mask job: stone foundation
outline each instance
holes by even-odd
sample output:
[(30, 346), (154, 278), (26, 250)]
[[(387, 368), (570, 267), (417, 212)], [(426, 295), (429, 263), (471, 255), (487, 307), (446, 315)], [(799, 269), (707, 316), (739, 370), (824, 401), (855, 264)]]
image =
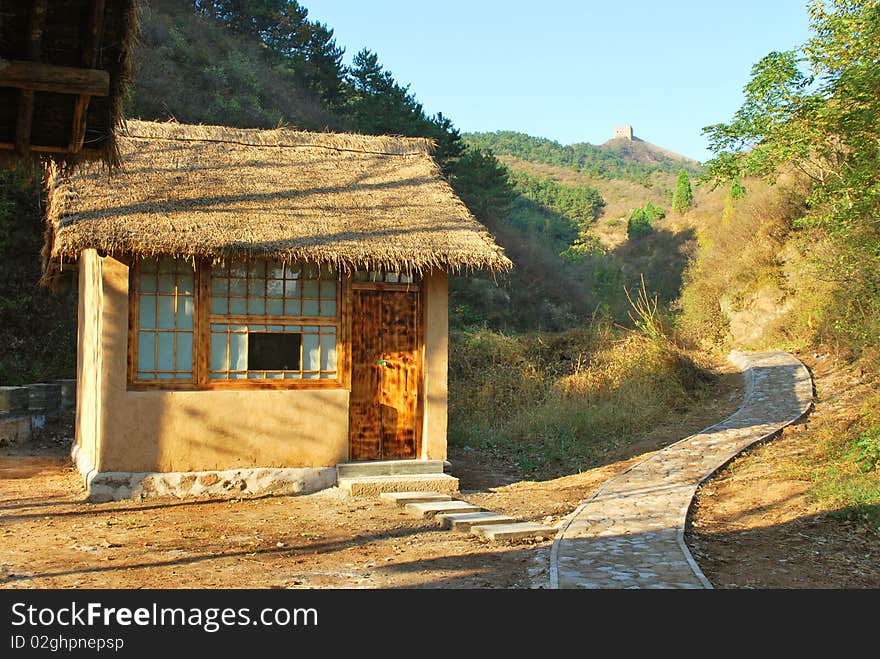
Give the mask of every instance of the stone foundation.
[(306, 468), (255, 468), (193, 472), (97, 472), (75, 445), (70, 455), (86, 482), (89, 502), (102, 502), (130, 499), (214, 497), (228, 498), (253, 496), (265, 494), (305, 494), (336, 486), (336, 467)]

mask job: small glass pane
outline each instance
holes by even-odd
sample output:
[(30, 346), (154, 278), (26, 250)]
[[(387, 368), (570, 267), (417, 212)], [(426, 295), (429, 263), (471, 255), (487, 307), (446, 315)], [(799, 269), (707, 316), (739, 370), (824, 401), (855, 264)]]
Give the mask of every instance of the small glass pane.
[(284, 281), (276, 279), (271, 279), (267, 281), (267, 285), (266, 289), (268, 297), (280, 298), (284, 298)]
[(191, 297), (178, 298), (178, 308), (177, 325), (178, 329), (191, 330), (193, 329), (194, 304), (194, 299)]
[(321, 352), (321, 358), (320, 369), (323, 371), (336, 370), (336, 338), (335, 334), (322, 334), (320, 338)]
[(174, 355), (174, 332), (160, 332), (158, 335), (158, 371), (174, 371), (174, 366), (175, 362)]
[(289, 280), (293, 280), (300, 279), (302, 276), (301, 267), (297, 265), (288, 265), (285, 269), (285, 278)]
[(399, 277), (398, 273), (394, 272), (388, 272), (385, 277), (385, 281), (389, 283), (396, 283), (399, 281)]
[(302, 378), (311, 380), (315, 379), (319, 379), (320, 377), (319, 373), (303, 373)]
[(229, 335), (230, 350), (229, 348), (229, 369), (244, 371), (247, 367), (246, 353), (247, 337), (247, 333), (233, 333)]
[(269, 298), (268, 301), (267, 315), (283, 315), (284, 311), (284, 307), (283, 300), (273, 298)]
[(401, 275), (400, 276), (400, 282), (403, 283), (413, 283), (414, 279), (412, 274), (403, 274)]
[(177, 279), (176, 275), (170, 274), (160, 274), (158, 278), (158, 292), (171, 295), (175, 293)]
[(156, 292), (157, 284), (156, 275), (152, 273), (147, 273), (142, 270), (140, 280), (140, 291), (143, 293), (151, 293)]
[(314, 298), (316, 299), (320, 297), (319, 286), (319, 282), (312, 280), (307, 280), (303, 282), (303, 297), (308, 298)]
[(284, 378), (287, 380), (298, 379), (302, 379), (302, 374), (298, 372), (288, 372), (284, 374)]
[(151, 295), (142, 295), (139, 299), (139, 327), (142, 329), (152, 329), (156, 327), (156, 297)]
[(231, 298), (230, 301), (229, 313), (233, 315), (246, 315), (246, 300), (243, 298)]
[(303, 308), (302, 315), (307, 316), (319, 316), (319, 304), (318, 300), (304, 300), (302, 310)]
[(324, 372), (320, 374), (320, 378), (323, 379), (335, 379), (337, 376), (336, 372)]
[(267, 265), (267, 271), (266, 273), (268, 278), (283, 279), (284, 277), (284, 267), (280, 263), (272, 262)]
[(175, 326), (175, 321), (174, 304), (175, 300), (173, 296), (163, 295), (158, 297), (158, 327), (161, 329), (173, 329)]
[(229, 274), (230, 278), (237, 279), (245, 280), (247, 277), (247, 269), (245, 265), (239, 262), (229, 265)]
[(335, 280), (335, 272), (332, 266), (326, 265), (322, 265), (320, 269), (320, 278), (324, 280)]
[(217, 296), (226, 297), (228, 290), (228, 279), (214, 275), (211, 279), (211, 292), (213, 296)]
[(314, 264), (309, 264), (305, 266), (303, 273), (303, 279), (318, 279), (320, 275), (320, 270), (318, 266)]
[(262, 298), (266, 296), (266, 279), (250, 279), (248, 282), (248, 297), (253, 298), (255, 297)]
[(159, 260), (158, 268), (159, 272), (164, 273), (176, 273), (178, 270), (177, 259), (169, 258), (163, 258)]
[(216, 314), (228, 314), (228, 300), (224, 297), (213, 297), (211, 300), (211, 313)]
[[(303, 370), (316, 371), (320, 369), (319, 354), (319, 338), (317, 334), (303, 334), (302, 342), (303, 352)], [(307, 330), (314, 328), (306, 328)]]
[(178, 276), (177, 285), (177, 290), (178, 294), (187, 295), (194, 295), (194, 277), (191, 273), (187, 273)]
[(192, 334), (183, 332), (177, 334), (177, 343), (176, 370), (181, 373), (192, 373), (192, 361), (193, 357), (192, 350), (193, 347)]
[(284, 304), (285, 315), (292, 316), (298, 316), (302, 315), (302, 307), (301, 302), (297, 299), (292, 300), (286, 300)]
[(216, 371), (224, 371), (228, 369), (227, 360), (227, 334), (214, 332), (211, 336), (211, 346), (210, 369)]
[(283, 377), (283, 373), (279, 372), (267, 372), (266, 374), (266, 378), (275, 380), (284, 378)]
[(336, 302), (328, 300), (321, 300), (321, 311), (320, 315), (326, 317), (335, 317), (337, 312), (336, 309)]
[(152, 332), (139, 332), (138, 339), (138, 369), (141, 371), (153, 371), (155, 368), (155, 345), (156, 335)]
[(298, 281), (292, 281), (288, 280), (286, 283), (286, 289), (285, 296), (288, 300), (292, 298), (295, 299), (301, 297), (302, 293), (302, 282)]
[(245, 373), (230, 373), (229, 375), (229, 379), (234, 380), (236, 380), (245, 379), (246, 375)]
[(229, 290), (231, 296), (243, 297), (247, 296), (247, 279), (229, 279)]
[(158, 266), (158, 261), (155, 259), (149, 258), (143, 260), (141, 264), (141, 273), (153, 273), (157, 272)]
[(254, 278), (261, 279), (265, 278), (266, 274), (266, 261), (257, 259), (250, 261), (248, 269), (250, 278)]
[(335, 300), (337, 295), (337, 287), (335, 281), (322, 281), (320, 284), (320, 297), (323, 299), (328, 299)]
[(259, 298), (248, 298), (248, 313), (254, 315), (265, 315), (266, 311), (265, 299), (261, 297)]

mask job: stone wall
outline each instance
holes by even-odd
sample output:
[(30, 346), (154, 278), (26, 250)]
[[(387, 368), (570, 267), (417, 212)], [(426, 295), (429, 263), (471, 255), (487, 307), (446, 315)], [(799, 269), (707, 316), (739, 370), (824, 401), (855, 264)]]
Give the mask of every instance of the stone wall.
[(76, 403), (76, 379), (65, 379), (51, 382), (37, 383), (20, 386), (0, 386), (0, 446), (28, 443), (46, 425), (47, 421), (74, 407)]

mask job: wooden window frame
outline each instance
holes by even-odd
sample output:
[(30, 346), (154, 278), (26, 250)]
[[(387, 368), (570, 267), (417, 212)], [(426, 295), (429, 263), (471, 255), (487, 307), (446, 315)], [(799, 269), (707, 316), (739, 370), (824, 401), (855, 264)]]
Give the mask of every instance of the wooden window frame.
[[(177, 390), (184, 391), (221, 390), (308, 390), (321, 389), (350, 391), (351, 385), (350, 315), (351, 293), (351, 276), (342, 276), (337, 281), (337, 315), (333, 317), (220, 315), (211, 314), (211, 262), (203, 258), (195, 263), (195, 280), (193, 344), (193, 376), (191, 380), (137, 380), (140, 282), (140, 259), (133, 259), (129, 267), (127, 374), (127, 389), (134, 391)], [(211, 322), (224, 324), (279, 325), (287, 324), (336, 327), (337, 378), (332, 379), (305, 379), (259, 380), (252, 379), (210, 380)]]

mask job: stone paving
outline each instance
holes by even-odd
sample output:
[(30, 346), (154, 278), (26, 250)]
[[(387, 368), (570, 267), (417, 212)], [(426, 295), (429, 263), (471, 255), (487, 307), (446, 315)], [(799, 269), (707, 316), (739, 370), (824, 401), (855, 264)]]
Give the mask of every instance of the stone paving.
[(550, 587), (594, 589), (615, 588), (699, 589), (712, 587), (693, 559), (684, 541), (684, 528), (689, 507), (700, 483), (750, 445), (772, 435), (800, 418), (810, 409), (813, 399), (812, 379), (806, 367), (791, 355), (781, 350), (751, 353), (731, 353), (729, 360), (744, 371), (746, 391), (743, 405), (726, 420), (671, 445), (606, 482), (564, 521), (555, 538), (550, 557)]

